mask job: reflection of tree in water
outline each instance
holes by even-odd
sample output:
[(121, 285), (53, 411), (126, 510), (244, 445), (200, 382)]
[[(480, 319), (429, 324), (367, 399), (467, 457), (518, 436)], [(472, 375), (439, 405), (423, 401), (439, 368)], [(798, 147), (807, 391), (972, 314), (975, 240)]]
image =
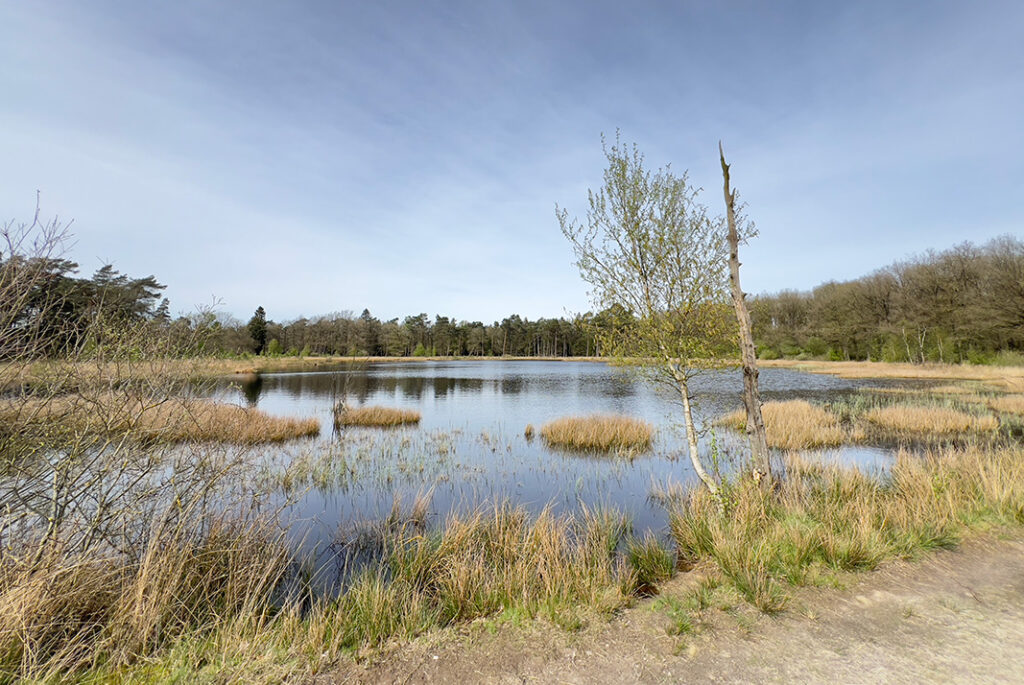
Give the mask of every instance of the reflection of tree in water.
[[(436, 398), (446, 397), (456, 392), (480, 393), (485, 383), (484, 379), (474, 378), (374, 375), (363, 373), (341, 372), (337, 373), (285, 374), (268, 377), (264, 389), (280, 390), (297, 399), (304, 396), (331, 397), (357, 404), (364, 403), (372, 397), (379, 395), (399, 395), (406, 399), (420, 400), (424, 395), (431, 394)], [(521, 384), (512, 389), (502, 390), (506, 392), (520, 392), (522, 388)]]
[(263, 388), (263, 377), (257, 374), (252, 374), (240, 382), (240, 389), (246, 401), (249, 406), (256, 406)]

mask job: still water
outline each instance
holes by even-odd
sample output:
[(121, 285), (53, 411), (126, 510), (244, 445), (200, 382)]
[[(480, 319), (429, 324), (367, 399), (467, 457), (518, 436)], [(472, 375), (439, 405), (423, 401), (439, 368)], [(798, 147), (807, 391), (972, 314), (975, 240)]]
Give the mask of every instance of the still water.
[[(268, 448), (267, 459), (295, 502), (287, 510), (304, 548), (325, 550), (349, 527), (388, 515), (396, 498), (410, 505), (417, 494), (430, 494), (430, 520), (440, 522), (449, 514), (507, 500), (536, 512), (548, 506), (557, 512), (570, 512), (583, 506), (610, 505), (631, 514), (635, 530), (665, 531), (667, 516), (652, 494), (671, 486), (685, 486), (696, 481), (685, 451), (680, 409), (672, 393), (620, 369), (593, 362), (503, 361), (377, 363), (328, 371), (263, 375), (256, 381), (223, 390), (227, 398), (282, 416), (316, 416), (324, 427), (319, 438)], [(595, 412), (624, 414), (643, 418), (657, 427), (651, 449), (633, 458), (574, 453), (547, 447), (540, 438), (526, 439), (524, 429), (562, 416)], [(701, 376), (692, 384), (697, 421), (702, 427), (702, 454), (708, 455), (714, 446), (725, 470), (744, 450), (742, 437), (727, 429), (712, 427), (713, 419), (742, 406), (740, 371), (715, 371)], [(868, 382), (782, 369), (763, 369), (760, 378), (764, 401), (799, 398), (822, 402), (853, 393)], [(417, 409), (423, 416), (419, 426), (394, 429), (333, 429), (333, 408), (341, 399), (350, 405), (379, 405)], [(860, 447), (824, 455), (874, 468), (888, 461), (888, 451)]]

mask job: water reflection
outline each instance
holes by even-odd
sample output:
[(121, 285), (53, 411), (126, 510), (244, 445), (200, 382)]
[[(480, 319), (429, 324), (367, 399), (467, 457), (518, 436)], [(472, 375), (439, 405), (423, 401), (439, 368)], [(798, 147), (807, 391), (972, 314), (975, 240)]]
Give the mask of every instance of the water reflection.
[[(270, 374), (221, 388), (221, 393), (278, 415), (319, 416), (325, 429), (317, 442), (267, 448), (268, 488), (285, 486), (299, 499), (289, 512), (303, 525), (296, 538), (322, 551), (329, 545), (339, 527), (387, 515), (396, 496), (411, 502), (418, 492), (433, 492), (429, 515), (440, 521), (452, 511), (468, 511), (506, 498), (536, 511), (549, 506), (557, 513), (575, 511), (582, 504), (604, 503), (629, 512), (637, 529), (665, 529), (665, 511), (649, 498), (654, 483), (693, 484), (695, 480), (681, 435), (676, 394), (600, 363), (548, 362), (459, 361), (455, 362), (381, 363), (327, 372)], [(634, 459), (564, 453), (548, 448), (542, 439), (527, 440), (522, 429), (565, 415), (607, 411), (641, 417), (657, 426), (651, 450)], [(708, 454), (713, 440), (725, 468), (747, 450), (740, 435), (721, 429), (711, 430), (712, 419), (741, 406), (742, 379), (737, 370), (702, 374), (692, 385), (696, 398), (696, 419), (705, 429), (701, 449)], [(868, 383), (783, 369), (763, 369), (760, 377), (765, 401), (802, 397), (816, 401), (834, 400)], [(333, 406), (342, 399), (353, 405), (378, 404), (419, 410), (422, 416), (419, 426), (383, 432), (366, 429), (331, 431)], [(829, 456), (874, 469), (885, 464), (889, 454), (860, 449), (847, 460), (842, 449)]]

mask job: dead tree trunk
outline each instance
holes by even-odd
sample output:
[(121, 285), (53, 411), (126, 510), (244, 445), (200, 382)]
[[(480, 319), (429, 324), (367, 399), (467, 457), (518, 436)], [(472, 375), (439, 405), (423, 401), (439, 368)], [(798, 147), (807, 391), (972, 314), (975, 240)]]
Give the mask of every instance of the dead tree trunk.
[(765, 476), (772, 477), (770, 452), (768, 448), (762, 414), (758, 385), (758, 373), (751, 321), (740, 282), (738, 253), (739, 239), (735, 211), (735, 192), (730, 189), (729, 165), (725, 162), (724, 153), (720, 142), (720, 158), (724, 181), (724, 194), (727, 212), (730, 274), (731, 292), (739, 328), (741, 359), (743, 369), (744, 387), (743, 397), (746, 413), (746, 430), (751, 447), (754, 462)]

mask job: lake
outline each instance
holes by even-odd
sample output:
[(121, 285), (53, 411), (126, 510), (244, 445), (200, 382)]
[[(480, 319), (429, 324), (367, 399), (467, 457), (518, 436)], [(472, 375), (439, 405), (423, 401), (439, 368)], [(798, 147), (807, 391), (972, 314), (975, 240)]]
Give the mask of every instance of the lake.
[[(557, 512), (571, 512), (582, 506), (610, 505), (631, 514), (636, 531), (664, 531), (668, 519), (651, 492), (696, 483), (685, 449), (679, 405), (670, 389), (656, 387), (622, 369), (596, 362), (460, 360), (374, 363), (328, 371), (262, 375), (258, 380), (221, 390), (221, 396), (281, 416), (318, 416), (323, 426), (320, 438), (267, 448), (267, 474), (295, 499), (288, 509), (292, 529), (303, 547), (323, 553), (361, 522), (386, 517), (397, 497), (408, 508), (417, 494), (430, 495), (429, 515), (435, 524), (448, 515), (507, 500), (536, 512), (548, 506)], [(597, 412), (624, 414), (643, 418), (657, 427), (651, 449), (633, 458), (568, 452), (546, 446), (541, 438), (526, 439), (524, 429), (562, 416)], [(742, 435), (711, 424), (716, 417), (741, 407), (742, 376), (738, 370), (706, 372), (692, 383), (697, 423), (703, 428), (702, 453), (717, 449), (725, 471), (746, 448)], [(848, 380), (786, 369), (762, 369), (760, 379), (764, 401), (801, 398), (824, 403), (879, 381)], [(365, 404), (418, 409), (423, 416), (419, 426), (393, 429), (350, 428), (333, 430), (333, 408), (339, 399), (356, 406)], [(875, 468), (888, 462), (889, 450), (859, 447), (831, 451), (824, 456)]]

